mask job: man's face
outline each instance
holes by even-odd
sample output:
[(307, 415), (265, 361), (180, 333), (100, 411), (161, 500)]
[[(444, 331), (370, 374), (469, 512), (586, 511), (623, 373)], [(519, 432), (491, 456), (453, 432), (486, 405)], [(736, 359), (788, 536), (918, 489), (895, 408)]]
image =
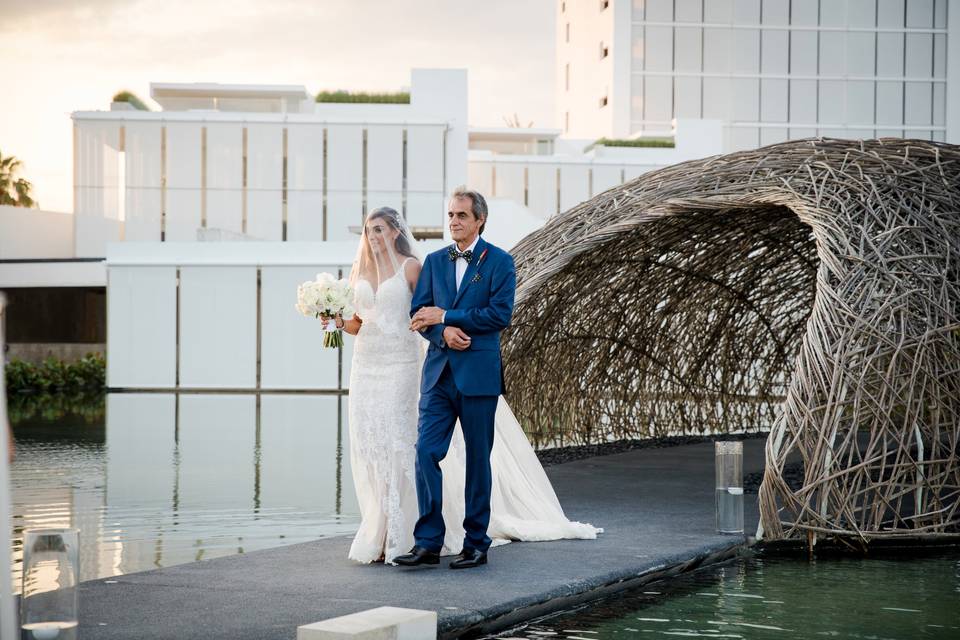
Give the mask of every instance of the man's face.
[(448, 211), (448, 224), (452, 239), (458, 243), (465, 242), (469, 244), (479, 233), (483, 220), (475, 218), (472, 209), (472, 201), (469, 197), (451, 198)]

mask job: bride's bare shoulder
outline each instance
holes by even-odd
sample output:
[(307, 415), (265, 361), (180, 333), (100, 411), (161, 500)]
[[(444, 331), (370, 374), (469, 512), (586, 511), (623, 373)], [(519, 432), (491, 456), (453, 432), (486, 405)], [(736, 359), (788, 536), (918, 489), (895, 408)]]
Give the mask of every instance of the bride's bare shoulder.
[(408, 259), (403, 266), (406, 280), (410, 283), (411, 288), (415, 287), (417, 280), (419, 277), (422, 267), (421, 263), (416, 259)]

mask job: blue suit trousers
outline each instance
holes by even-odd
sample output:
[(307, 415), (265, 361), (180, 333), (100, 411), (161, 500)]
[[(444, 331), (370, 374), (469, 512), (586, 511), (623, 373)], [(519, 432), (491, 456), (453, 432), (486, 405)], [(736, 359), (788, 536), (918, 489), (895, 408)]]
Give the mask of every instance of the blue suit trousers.
[(449, 364), (444, 368), (436, 384), (420, 397), (416, 469), (417, 490), (420, 516), (413, 531), (417, 546), (433, 551), (440, 551), (443, 545), (445, 530), (442, 512), (442, 475), (440, 464), (447, 454), (457, 419), (459, 418), (465, 442), (466, 455), (465, 514), (463, 525), (465, 532), (464, 548), (486, 552), (492, 542), (487, 533), (490, 516), (490, 498), (492, 482), (490, 455), (493, 446), (495, 418), (498, 396), (465, 396), (457, 389)]

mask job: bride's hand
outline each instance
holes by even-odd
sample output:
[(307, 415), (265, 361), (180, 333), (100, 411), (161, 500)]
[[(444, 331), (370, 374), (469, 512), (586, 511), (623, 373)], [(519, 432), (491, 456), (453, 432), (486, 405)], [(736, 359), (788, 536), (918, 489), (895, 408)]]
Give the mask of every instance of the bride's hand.
[(416, 312), (411, 320), (410, 329), (414, 331), (419, 331), (432, 325), (441, 324), (443, 320), (444, 310), (438, 307), (423, 307)]

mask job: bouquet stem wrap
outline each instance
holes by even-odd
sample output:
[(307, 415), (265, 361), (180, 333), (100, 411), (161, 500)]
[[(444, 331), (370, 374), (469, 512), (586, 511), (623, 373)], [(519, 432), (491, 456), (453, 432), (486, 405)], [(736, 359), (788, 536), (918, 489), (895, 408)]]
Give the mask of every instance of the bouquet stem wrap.
[(324, 327), (323, 346), (326, 348), (342, 348), (344, 344), (341, 328), (337, 328), (335, 320), (329, 319)]

